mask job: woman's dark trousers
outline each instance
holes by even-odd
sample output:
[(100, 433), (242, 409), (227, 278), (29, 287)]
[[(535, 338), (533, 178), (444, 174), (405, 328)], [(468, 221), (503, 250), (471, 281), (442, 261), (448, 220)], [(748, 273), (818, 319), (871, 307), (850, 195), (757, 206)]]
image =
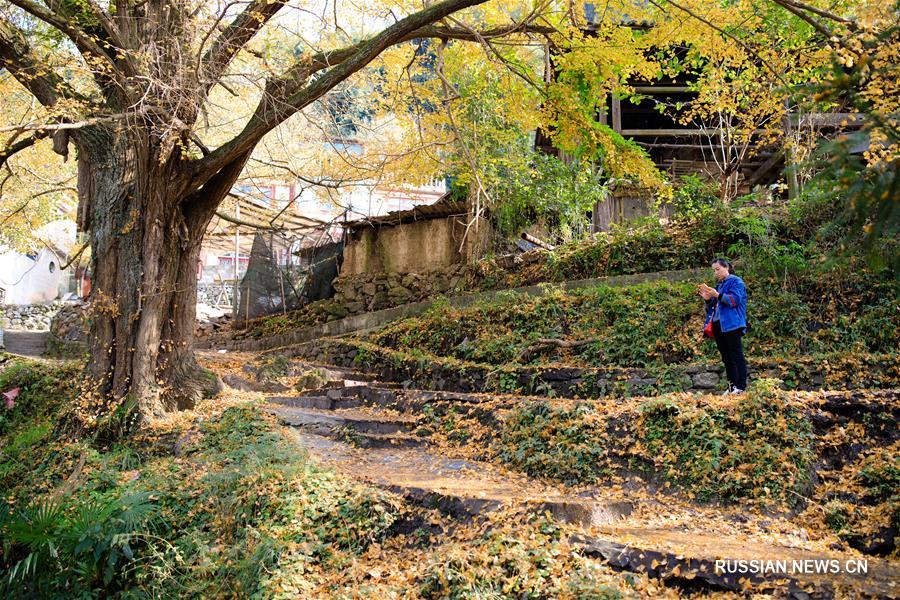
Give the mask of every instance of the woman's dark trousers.
[(739, 329), (725, 333), (721, 331), (720, 324), (717, 320), (713, 325), (716, 343), (719, 350), (725, 367), (727, 379), (734, 387), (742, 390), (746, 390), (748, 373), (747, 364), (743, 353), (742, 340), (743, 331)]

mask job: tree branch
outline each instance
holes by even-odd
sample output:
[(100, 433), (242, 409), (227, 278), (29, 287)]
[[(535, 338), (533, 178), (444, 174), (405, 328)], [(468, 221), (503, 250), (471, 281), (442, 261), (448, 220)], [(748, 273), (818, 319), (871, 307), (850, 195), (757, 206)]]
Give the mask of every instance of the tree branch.
[(40, 140), (45, 138), (49, 135), (49, 131), (44, 130), (40, 130), (31, 135), (16, 142), (1, 150), (0, 151), (0, 168), (4, 165), (8, 159), (17, 153), (30, 147)]
[(24, 86), (43, 106), (53, 107), (61, 97), (83, 99), (63, 79), (53, 72), (48, 70), (41, 59), (35, 55), (22, 32), (5, 19), (0, 19), (0, 68), (6, 68), (20, 84)]
[(286, 4), (286, 0), (256, 0), (248, 5), (222, 32), (202, 58), (201, 67), (201, 74), (204, 87), (207, 92), (216, 83), (235, 56), (246, 43)]
[(226, 213), (217, 210), (214, 215), (223, 220), (233, 224), (255, 229), (269, 231), (279, 231), (281, 228), (270, 225), (261, 224), (243, 220), (233, 216), (227, 215)]
[[(395, 44), (425, 38), (450, 39), (473, 42), (503, 37), (516, 33), (533, 33), (543, 35), (548, 35), (559, 32), (556, 28), (525, 22), (516, 22), (504, 27), (499, 27), (479, 32), (470, 28), (425, 26), (399, 39)], [(310, 56), (303, 57), (286, 73), (280, 79), (284, 81), (303, 81), (307, 77), (321, 70), (335, 66), (346, 60), (356, 52), (361, 44), (329, 51), (320, 52)]]
[(125, 119), (133, 115), (140, 115), (145, 114), (150, 111), (141, 110), (131, 114), (127, 113), (121, 113), (105, 115), (99, 115), (78, 121), (65, 121), (54, 123), (37, 123), (24, 125), (6, 126), (0, 127), (0, 132), (17, 131), (50, 131), (75, 130), (103, 123), (112, 122)]
[[(789, 4), (801, 10), (806, 11), (836, 22), (842, 23), (856, 27), (857, 25), (856, 21), (842, 17), (831, 12), (800, 2), (793, 0), (788, 1), (784, 0)], [(777, 2), (776, 3), (781, 4), (781, 2)]]
[[(783, 84), (788, 85), (780, 73), (779, 73), (752, 48), (736, 36), (716, 25), (689, 9), (671, 0), (667, 0), (667, 3), (686, 13), (693, 18), (701, 22), (735, 42), (755, 58)], [(650, 3), (666, 13), (664, 7), (654, 0), (649, 0)]]
[(788, 11), (809, 24), (817, 31), (823, 35), (828, 41), (833, 37), (833, 33), (826, 27), (811, 17), (798, 6), (790, 2), (783, 0), (771, 0), (776, 4)]
[[(378, 34), (349, 47), (302, 58), (282, 76), (267, 85), (265, 93), (252, 118), (239, 134), (204, 158), (195, 162), (194, 186), (200, 186), (220, 168), (238, 156), (251, 151), (257, 142), (268, 132), (292, 115), (319, 98), (365, 66), (389, 46), (424, 37), (432, 37), (475, 40), (479, 37), (487, 39), (518, 32), (551, 30), (551, 28), (524, 26), (520, 23), (475, 34), (466, 30), (434, 27), (432, 24), (462, 9), (482, 4), (488, 0), (443, 0), (396, 22)], [(305, 83), (311, 75), (330, 67), (327, 72), (310, 83)]]
[[(101, 48), (92, 37), (74, 24), (72, 19), (56, 13), (30, 0), (8, 0), (13, 4), (35, 17), (57, 29), (71, 39), (82, 54), (88, 56), (92, 55), (106, 62), (123, 84), (125, 74), (121, 72), (113, 56)], [(132, 76), (138, 73), (127, 73)]]

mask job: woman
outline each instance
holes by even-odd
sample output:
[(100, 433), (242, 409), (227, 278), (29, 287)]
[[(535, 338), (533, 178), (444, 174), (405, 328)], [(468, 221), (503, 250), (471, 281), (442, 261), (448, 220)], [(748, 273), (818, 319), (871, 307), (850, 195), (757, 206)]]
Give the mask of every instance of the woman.
[(741, 278), (735, 275), (732, 264), (726, 259), (719, 257), (712, 262), (713, 273), (717, 281), (716, 287), (712, 288), (704, 284), (698, 285), (700, 295), (706, 302), (707, 317), (705, 331), (709, 331), (709, 323), (724, 364), (729, 385), (725, 394), (743, 393), (747, 385), (747, 366), (742, 347), (742, 338), (746, 329), (746, 307), (747, 297), (745, 284)]

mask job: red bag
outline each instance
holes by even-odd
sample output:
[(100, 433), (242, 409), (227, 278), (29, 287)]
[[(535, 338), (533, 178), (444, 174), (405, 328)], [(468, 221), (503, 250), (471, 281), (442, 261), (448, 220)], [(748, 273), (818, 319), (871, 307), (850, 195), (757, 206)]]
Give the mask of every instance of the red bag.
[(710, 338), (714, 338), (715, 336), (713, 328), (713, 322), (711, 319), (706, 325), (703, 330), (704, 336)]

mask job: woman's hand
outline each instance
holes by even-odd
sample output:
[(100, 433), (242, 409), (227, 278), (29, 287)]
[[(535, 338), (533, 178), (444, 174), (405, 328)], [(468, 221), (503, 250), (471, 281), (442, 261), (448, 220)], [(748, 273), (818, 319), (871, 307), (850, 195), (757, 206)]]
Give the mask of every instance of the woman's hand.
[(713, 298), (718, 298), (719, 294), (714, 288), (712, 288), (705, 284), (701, 284), (697, 287), (699, 288), (699, 293), (704, 300), (708, 301)]

